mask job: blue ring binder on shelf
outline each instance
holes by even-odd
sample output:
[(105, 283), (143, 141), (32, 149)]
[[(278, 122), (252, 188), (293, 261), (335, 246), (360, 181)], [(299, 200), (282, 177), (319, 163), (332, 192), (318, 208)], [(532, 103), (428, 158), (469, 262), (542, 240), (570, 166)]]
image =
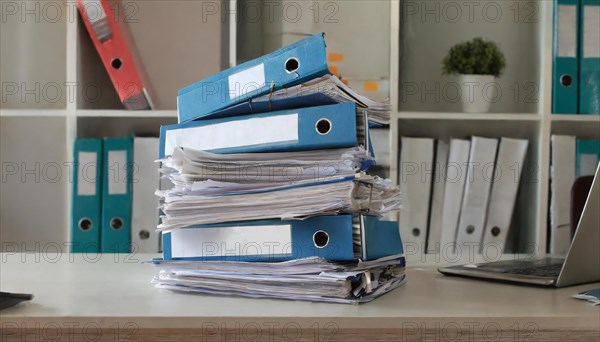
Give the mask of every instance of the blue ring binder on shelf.
[(96, 253), (100, 252), (100, 241), (101, 219), (102, 197), (102, 141), (99, 139), (76, 139), (74, 145), (74, 159), (72, 197), (71, 222), (71, 242), (70, 251), (73, 253)]

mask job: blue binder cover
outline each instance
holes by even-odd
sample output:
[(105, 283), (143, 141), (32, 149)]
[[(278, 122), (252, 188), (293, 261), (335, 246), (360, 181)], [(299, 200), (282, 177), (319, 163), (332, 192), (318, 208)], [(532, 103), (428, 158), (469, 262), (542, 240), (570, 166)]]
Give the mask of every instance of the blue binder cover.
[[(330, 97), (322, 93), (314, 93), (297, 96), (291, 96), (284, 98), (280, 98), (269, 101), (259, 101), (254, 99), (244, 102), (214, 113), (205, 115), (202, 119), (210, 119), (260, 113), (283, 110), (289, 109), (310, 107), (315, 106), (330, 105), (339, 103)], [(187, 120), (179, 122), (186, 122), (192, 120)]]
[(357, 146), (356, 114), (355, 103), (344, 103), (332, 105), (297, 109), (265, 113), (248, 116), (193, 121), (181, 124), (162, 126), (160, 136), (160, 158), (171, 154), (176, 147), (190, 148), (218, 153), (275, 152), (308, 150)]
[[(341, 103), (323, 93), (318, 92), (316, 93), (275, 99), (271, 101), (260, 101), (253, 99), (214, 113), (205, 116), (204, 119), (209, 119), (245, 115), (290, 109), (310, 107), (336, 104)], [(369, 128), (379, 128), (387, 126), (379, 123), (369, 122)]]
[(363, 231), (363, 249), (362, 256), (363, 260), (373, 260), (391, 255), (404, 254), (403, 246), (399, 232), (399, 227), (398, 222), (392, 221), (384, 221), (375, 216), (369, 216), (363, 215), (361, 218), (361, 224)]
[(555, 0), (554, 14), (553, 84), (552, 107), (553, 114), (577, 114), (578, 110), (578, 89), (579, 85), (578, 64), (578, 36), (579, 0)]
[(579, 69), (580, 73), (579, 78), (579, 114), (600, 114), (600, 10), (600, 0), (581, 0), (580, 21), (579, 64)]
[(576, 140), (576, 175), (577, 177), (589, 175), (594, 175), (598, 163), (600, 159), (600, 140)]
[(263, 220), (206, 225), (202, 225), (170, 231), (162, 234), (164, 260), (224, 260), (247, 261), (278, 261), (317, 256), (325, 259), (341, 261), (348, 260), (354, 260), (352, 215), (311, 217), (304, 220)]
[(101, 186), (102, 182), (102, 141), (99, 139), (76, 139), (74, 143), (74, 160), (73, 177), (72, 198), (71, 221), (71, 242), (70, 251), (73, 253), (100, 253), (101, 208), (102, 202), (102, 190)]
[(261, 57), (244, 63), (219, 73), (179, 90), (177, 99), (178, 107), (179, 122), (185, 122), (196, 119), (202, 118), (208, 114), (224, 109), (257, 96), (264, 95), (270, 91), (302, 83), (328, 73), (328, 69), (326, 61), (326, 47), (323, 33), (319, 33)]
[(131, 138), (104, 138), (103, 169), (103, 187), (101, 243), (101, 251), (104, 253), (129, 253), (131, 246), (131, 219), (132, 197), (132, 185), (134, 168), (133, 161), (133, 142)]

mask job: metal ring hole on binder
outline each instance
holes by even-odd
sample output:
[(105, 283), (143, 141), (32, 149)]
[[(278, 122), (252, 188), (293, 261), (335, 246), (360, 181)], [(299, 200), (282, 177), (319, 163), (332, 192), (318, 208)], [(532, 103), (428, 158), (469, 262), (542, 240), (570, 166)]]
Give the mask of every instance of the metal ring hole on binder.
[(332, 127), (332, 122), (327, 119), (323, 118), (318, 120), (315, 126), (317, 132), (321, 135), (325, 135), (329, 133), (331, 131)]
[(81, 221), (78, 222), (78, 226), (80, 230), (85, 231), (92, 229), (93, 225), (92, 220), (86, 217), (79, 220)]
[(122, 62), (120, 58), (116, 58), (111, 61), (111, 65), (114, 69), (119, 70), (122, 66), (123, 63)]
[(496, 226), (494, 226), (491, 230), (491, 234), (495, 237), (499, 235), (500, 233), (500, 228)]
[(562, 75), (560, 78), (560, 84), (566, 87), (570, 87), (572, 85), (573, 81), (571, 75)]
[(327, 246), (329, 241), (329, 234), (321, 230), (319, 230), (313, 234), (313, 242), (316, 248), (323, 248)]
[(472, 225), (468, 225), (466, 228), (466, 232), (469, 234), (473, 234), (475, 230), (475, 227)]
[(121, 218), (117, 217), (110, 219), (110, 227), (115, 230), (118, 230), (122, 228), (123, 226), (123, 221)]
[(139, 233), (139, 237), (141, 240), (145, 240), (149, 238), (150, 236), (150, 235), (149, 231), (145, 230), (141, 230)]
[(416, 237), (418, 237), (420, 234), (420, 229), (418, 228), (413, 228), (412, 231), (412, 235)]
[(291, 73), (295, 72), (299, 69), (300, 63), (298, 59), (293, 57), (290, 58), (285, 61), (285, 69), (287, 73)]

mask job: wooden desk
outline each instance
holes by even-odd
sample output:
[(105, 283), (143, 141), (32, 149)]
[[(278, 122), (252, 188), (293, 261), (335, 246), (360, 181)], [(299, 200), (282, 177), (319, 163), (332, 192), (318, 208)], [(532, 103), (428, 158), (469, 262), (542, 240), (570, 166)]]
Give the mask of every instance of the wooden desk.
[(433, 268), (408, 268), (407, 273), (408, 281), (406, 285), (370, 303), (362, 306), (270, 300), (261, 300), (182, 294), (156, 289), (149, 282), (157, 270), (150, 265), (138, 263), (152, 256), (103, 255), (99, 260), (86, 260), (80, 255), (56, 254), (1, 254), (0, 287), (2, 291), (33, 293), (34, 301), (0, 312), (1, 329), (0, 341), (42, 341), (46, 340), (123, 341), (135, 340), (254, 341), (403, 341), (427, 339), (434, 341), (539, 341), (600, 340), (600, 307), (570, 298), (572, 294), (596, 287), (600, 284), (591, 284), (561, 289), (549, 289), (502, 284), (442, 276)]

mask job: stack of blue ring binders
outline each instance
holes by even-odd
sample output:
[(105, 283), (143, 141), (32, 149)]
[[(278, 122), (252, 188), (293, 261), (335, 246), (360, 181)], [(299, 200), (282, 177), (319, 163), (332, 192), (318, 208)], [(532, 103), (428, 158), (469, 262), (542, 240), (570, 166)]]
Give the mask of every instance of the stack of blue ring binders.
[(156, 191), (161, 201), (161, 221), (157, 228), (162, 234), (162, 258), (151, 261), (160, 271), (152, 280), (156, 287), (175, 291), (217, 295), (349, 303), (368, 302), (404, 284), (405, 260), (397, 222), (387, 219), (400, 208), (400, 192), (389, 180), (368, 174), (369, 167), (375, 163), (369, 137), (369, 127), (389, 122), (389, 105), (373, 101), (355, 93), (328, 71), (324, 34), (320, 33), (256, 59), (216, 74), (182, 89), (178, 93), (178, 124), (161, 127), (159, 153), (162, 177), (170, 180), (173, 187)]

